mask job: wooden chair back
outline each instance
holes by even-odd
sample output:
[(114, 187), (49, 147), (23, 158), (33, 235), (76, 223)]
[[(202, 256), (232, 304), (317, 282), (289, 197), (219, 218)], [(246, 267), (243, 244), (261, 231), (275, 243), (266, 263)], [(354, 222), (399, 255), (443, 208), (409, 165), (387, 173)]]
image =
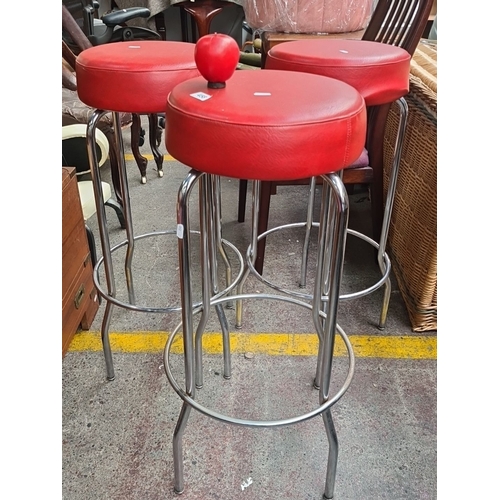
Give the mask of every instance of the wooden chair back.
[(404, 49), (409, 53), (413, 55), (420, 40), (428, 21), (434, 0), (378, 0), (377, 4), (369, 23), (362, 37), (363, 40), (374, 41), (398, 46)]

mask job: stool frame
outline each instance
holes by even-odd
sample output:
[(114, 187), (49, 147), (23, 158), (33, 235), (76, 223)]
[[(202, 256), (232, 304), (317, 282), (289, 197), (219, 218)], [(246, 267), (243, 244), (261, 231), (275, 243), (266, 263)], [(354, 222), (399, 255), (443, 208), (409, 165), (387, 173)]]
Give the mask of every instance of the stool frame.
[[(385, 329), (391, 293), (391, 282), (389, 277), (391, 265), (386, 249), (394, 200), (397, 184), (404, 139), (408, 118), (408, 106), (403, 96), (396, 101), (399, 109), (399, 119), (390, 174), (383, 215), (381, 232), (378, 243), (358, 232), (348, 229), (349, 234), (353, 234), (369, 243), (377, 249), (377, 260), (382, 276), (381, 280), (371, 287), (351, 294), (340, 296), (341, 300), (365, 296), (384, 285), (384, 295), (380, 313), (378, 328), (381, 330)], [(311, 226), (318, 226), (313, 221), (312, 215), (315, 196), (316, 177), (310, 179), (307, 215), (307, 221), (296, 226), (306, 226), (306, 231), (304, 239), (299, 285), (300, 289), (306, 287), (306, 276)], [(272, 231), (268, 231), (260, 236), (263, 238)]]
[[(362, 233), (348, 228), (347, 233), (360, 239), (374, 247), (377, 251), (377, 261), (381, 274), (379, 280), (367, 288), (350, 293), (340, 295), (339, 300), (342, 301), (364, 297), (384, 286), (384, 293), (381, 306), (378, 327), (381, 331), (385, 329), (392, 287), (390, 279), (391, 265), (390, 259), (386, 249), (395, 194), (397, 185), (400, 162), (408, 117), (408, 107), (405, 98), (399, 98), (396, 102), (398, 106), (400, 119), (398, 123), (395, 146), (384, 209), (380, 237), (378, 242)], [(300, 273), (299, 288), (305, 288), (311, 231), (312, 227), (316, 227), (320, 225), (313, 221), (313, 210), (315, 198), (316, 177), (311, 177), (309, 187), (306, 221), (282, 225), (267, 230), (257, 236), (257, 243), (273, 233), (284, 229), (305, 227)], [(267, 279), (257, 270), (255, 265), (256, 255), (254, 258), (247, 252), (246, 258), (249, 271), (244, 276), (244, 281), (250, 273), (266, 285), (280, 292), (306, 300), (313, 300), (313, 294), (299, 292), (281, 287)], [(237, 305), (236, 328), (242, 329), (242, 307)], [(338, 174), (342, 178), (343, 170)], [(328, 297), (323, 296), (323, 301)], [(259, 227), (257, 222), (255, 228)]]
[[(111, 315), (115, 305), (133, 311), (165, 314), (180, 311), (182, 306), (152, 307), (136, 305), (135, 289), (133, 280), (132, 265), (136, 241), (145, 238), (162, 235), (176, 235), (176, 229), (159, 231), (134, 236), (132, 220), (130, 197), (124, 154), (122, 135), (120, 125), (120, 115), (117, 111), (112, 113), (115, 132), (116, 150), (118, 154), (118, 166), (126, 239), (112, 248), (110, 244), (100, 171), (98, 165), (95, 138), (98, 121), (109, 111), (96, 109), (92, 114), (87, 125), (87, 149), (93, 186), (102, 252), (102, 256), (97, 262), (94, 269), (94, 281), (98, 295), (106, 300), (106, 304), (101, 327), (101, 337), (106, 367), (107, 380), (112, 381), (115, 377), (109, 334)], [(212, 204), (210, 242), (212, 251), (210, 259), (211, 267), (217, 273), (217, 251), (221, 256), (226, 269), (226, 280), (225, 288), (219, 292), (216, 273), (213, 278), (212, 294), (214, 299), (221, 297), (234, 290), (243, 273), (244, 265), (243, 257), (234, 245), (222, 239), (220, 221), (220, 185), (217, 179), (211, 178)], [(112, 254), (122, 246), (126, 246), (124, 265), (124, 271), (128, 295), (128, 302), (116, 298), (116, 285)], [(226, 246), (234, 253), (239, 263), (239, 271), (234, 278), (229, 257), (226, 252)], [(228, 338), (228, 325), (222, 310), (218, 310), (222, 329)], [(100, 283), (100, 267), (104, 265), (105, 287)], [(225, 376), (230, 376), (230, 367), (226, 367)], [(226, 344), (225, 351), (229, 350)]]
[[(348, 337), (337, 324), (337, 315), (347, 230), (349, 208), (346, 190), (338, 174), (323, 175), (325, 187), (323, 191), (319, 238), (319, 254), (312, 305), (288, 295), (254, 294), (242, 294), (242, 287), (250, 270), (248, 263), (238, 283), (238, 291), (236, 295), (213, 299), (210, 239), (209, 235), (212, 206), (210, 193), (211, 175), (192, 169), (179, 188), (177, 207), (177, 228), (181, 290), (182, 321), (168, 339), (164, 352), (164, 368), (170, 384), (183, 401), (173, 436), (174, 474), (174, 492), (181, 494), (184, 490), (182, 439), (192, 408), (205, 415), (231, 424), (252, 427), (276, 427), (294, 424), (321, 414), (328, 438), (329, 448), (325, 486), (323, 498), (332, 500), (333, 496), (338, 456), (338, 441), (330, 409), (347, 390), (352, 380), (354, 371), (354, 355)], [(195, 398), (199, 375), (202, 369), (201, 340), (212, 306), (216, 307), (227, 301), (236, 300), (237, 311), (242, 301), (250, 298), (284, 301), (310, 309), (319, 340), (317, 369), (315, 379), (319, 389), (319, 404), (316, 409), (302, 415), (280, 420), (247, 420), (224, 415), (198, 403)], [(200, 184), (200, 213), (202, 285), (202, 305), (194, 305), (191, 275), (191, 236), (189, 214), (189, 199), (194, 185), (198, 180)], [(341, 389), (333, 396), (329, 394), (336, 331), (348, 349), (349, 369)], [(185, 386), (184, 390), (177, 383), (170, 368), (169, 355), (174, 338), (182, 327)], [(261, 181), (253, 181), (252, 238), (247, 254), (252, 264), (255, 259), (258, 237), (257, 233), (258, 203)], [(194, 333), (194, 315), (200, 313), (201, 318)], [(231, 366), (224, 352), (224, 368)]]

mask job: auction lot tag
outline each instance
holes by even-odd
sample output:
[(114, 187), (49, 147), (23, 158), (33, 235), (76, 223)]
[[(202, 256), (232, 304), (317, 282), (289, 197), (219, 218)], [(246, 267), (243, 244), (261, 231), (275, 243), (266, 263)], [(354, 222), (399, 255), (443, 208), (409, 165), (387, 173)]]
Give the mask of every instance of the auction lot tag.
[(204, 101), (209, 99), (213, 96), (207, 94), (203, 92), (199, 92), (191, 94), (190, 95), (190, 96), (197, 99), (201, 101)]

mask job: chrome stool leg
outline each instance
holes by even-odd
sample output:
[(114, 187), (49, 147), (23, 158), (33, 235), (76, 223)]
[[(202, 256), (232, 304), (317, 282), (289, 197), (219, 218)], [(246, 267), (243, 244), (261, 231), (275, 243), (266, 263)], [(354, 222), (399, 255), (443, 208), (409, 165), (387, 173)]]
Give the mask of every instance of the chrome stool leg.
[[(232, 269), (230, 261), (226, 251), (222, 242), (222, 230), (221, 223), (222, 219), (221, 200), (221, 193), (220, 176), (211, 175), (209, 176), (212, 189), (212, 202), (213, 212), (212, 219), (214, 223), (212, 231), (215, 233), (217, 248), (225, 266), (226, 274), (226, 288), (232, 281)], [(232, 308), (231, 303), (227, 303), (227, 308)]]
[[(96, 213), (98, 222), (101, 245), (103, 255), (102, 260), (104, 265), (108, 297), (116, 298), (116, 287), (113, 268), (109, 235), (106, 229), (107, 222), (100, 170), (98, 166), (95, 136), (95, 131), (100, 118), (107, 112), (103, 110), (95, 110), (89, 120), (87, 127), (87, 149), (96, 204)], [(131, 267), (134, 248), (134, 241), (131, 217), (130, 200), (123, 151), (123, 143), (121, 131), (119, 113), (113, 113), (113, 122), (115, 129), (116, 150), (118, 151), (118, 165), (121, 187), (121, 196), (123, 207), (123, 215), (128, 241), (127, 252), (125, 262), (125, 273), (130, 303), (135, 304), (135, 296), (133, 284)], [(101, 335), (107, 374), (107, 380), (112, 381), (115, 377), (111, 349), (109, 339), (109, 327), (113, 304), (107, 300), (101, 330)], [(99, 284), (98, 265), (94, 267), (94, 283)]]
[(327, 467), (327, 474), (325, 484), (325, 491), (323, 497), (325, 500), (329, 500), (333, 499), (334, 487), (338, 458), (338, 440), (330, 408), (322, 414), (323, 421), (327, 434), (329, 445), (329, 449)]
[[(101, 245), (102, 250), (108, 294), (113, 297), (117, 294), (111, 255), (111, 249), (108, 232), (105, 229), (107, 222), (100, 170), (98, 166), (95, 136), (95, 130), (100, 119), (106, 112), (102, 110), (95, 110), (89, 120), (87, 127), (87, 149), (94, 192), (96, 203), (96, 213), (99, 224), (99, 229)], [(105, 360), (107, 376), (107, 380), (112, 381), (115, 377), (112, 357), (112, 353), (109, 340), (109, 330), (110, 318), (113, 307), (111, 303), (107, 301), (101, 331), (101, 335)], [(94, 280), (97, 284), (99, 280), (97, 268), (94, 268)]]
[(329, 236), (331, 229), (329, 225), (332, 215), (330, 189), (327, 188), (322, 191), (321, 211), (320, 220), (320, 230), (318, 234), (318, 254), (317, 261), (315, 285), (313, 293), (312, 310), (313, 321), (317, 332), (319, 341), (318, 356), (315, 379), (313, 384), (316, 389), (320, 388), (322, 364), (324, 319), (320, 315), (320, 311), (326, 313), (326, 301), (322, 299), (326, 297), (329, 291), (328, 287), (329, 265), (330, 248), (332, 244), (331, 238)]
[[(247, 261), (249, 260), (254, 266), (257, 254), (259, 205), (258, 200), (260, 199), (261, 181), (254, 179), (252, 189), (252, 227), (251, 232), (252, 236), (251, 243), (248, 248), (247, 253)], [(241, 300), (236, 300), (236, 322), (235, 326), (238, 330), (242, 328), (242, 314), (243, 306)], [(243, 287), (251, 271), (247, 263), (245, 266), (245, 270), (237, 288), (237, 294), (241, 295), (243, 291)]]
[[(195, 356), (193, 346), (193, 309), (189, 305), (193, 304), (193, 300), (191, 284), (190, 253), (189, 208), (188, 202), (192, 187), (202, 173), (191, 171), (181, 185), (178, 196), (177, 209), (177, 230), (180, 272), (181, 280), (180, 285), (181, 303), (188, 306), (181, 308), (183, 331), (184, 354), (185, 390), (187, 395), (194, 398), (195, 394), (195, 366), (199, 363), (195, 363)], [(192, 408), (185, 402), (182, 407), (173, 437), (173, 448), (175, 483), (174, 491), (181, 494), (184, 489), (182, 445), (182, 438)]]
[(130, 200), (124, 155), (123, 139), (121, 131), (120, 120), (120, 114), (117, 112), (112, 112), (118, 161), (123, 211), (125, 220), (127, 239), (128, 240), (125, 261), (125, 274), (130, 304), (135, 304), (135, 293), (133, 283), (132, 271), (131, 267), (135, 244), (132, 221)]
[[(215, 226), (212, 193), (213, 180), (209, 176), (192, 170), (179, 189), (177, 230), (181, 279), (181, 290), (182, 316), (184, 328), (184, 351), (186, 394), (194, 398), (195, 390), (203, 387), (202, 342), (202, 337), (210, 315), (211, 298), (218, 292), (216, 281), (217, 277), (213, 272), (216, 267), (216, 233), (212, 230)], [(201, 318), (196, 330), (193, 350), (193, 303), (190, 256), (190, 242), (189, 197), (194, 184), (199, 180), (200, 246), (202, 293)], [(184, 402), (174, 434), (173, 440), (175, 483), (174, 489), (176, 493), (181, 493), (184, 488), (182, 456), (182, 436), (189, 417), (191, 407)], [(219, 303), (216, 307), (223, 334), (224, 366), (224, 378), (230, 378), (231, 374), (229, 344), (229, 329), (222, 307)]]
[[(203, 386), (202, 359), (202, 337), (209, 319), (210, 313), (210, 303), (211, 293), (213, 289), (213, 276), (211, 272), (216, 266), (213, 260), (213, 245), (209, 245), (209, 232), (208, 227), (209, 223), (208, 219), (212, 218), (209, 210), (207, 210), (209, 197), (208, 194), (208, 180), (206, 175), (202, 175), (199, 180), (199, 203), (200, 225), (200, 256), (202, 272), (201, 271), (202, 304), (201, 317), (195, 335), (195, 354), (196, 362), (195, 366), (196, 388), (200, 388)], [(181, 302), (190, 306), (193, 302)], [(189, 227), (189, 217), (187, 223), (185, 227)]]
[[(184, 489), (183, 458), (182, 447), (182, 439), (188, 420), (191, 410), (191, 406), (184, 401), (174, 432), (173, 439), (174, 475), (174, 492), (178, 494), (183, 493)], [(193, 392), (192, 396), (194, 396)]]
[[(200, 243), (200, 257), (202, 265), (202, 306), (201, 317), (195, 335), (195, 351), (196, 365), (195, 369), (196, 389), (203, 388), (202, 353), (202, 337), (210, 316), (210, 299), (218, 294), (217, 251), (222, 245), (221, 233), (217, 233), (216, 226), (213, 195), (214, 177), (207, 175), (202, 175), (199, 180)], [(224, 363), (223, 377), (228, 380), (231, 376), (231, 370), (228, 323), (221, 304), (215, 306), (222, 332)], [(220, 243), (216, 240), (220, 238)]]
[(103, 345), (103, 349), (106, 367), (107, 379), (109, 381), (113, 381), (115, 378), (114, 367), (112, 357), (112, 352), (110, 344), (109, 335), (109, 329), (112, 311), (114, 304), (108, 301), (106, 303), (101, 329), (101, 340)]
[[(320, 241), (332, 242), (326, 246), (332, 250), (323, 252), (325, 259), (318, 260), (315, 282), (321, 284), (327, 282), (328, 298), (326, 305), (326, 317), (323, 322), (322, 339), (322, 346), (319, 352), (321, 359), (321, 365), (319, 385), (319, 401), (320, 405), (328, 401), (332, 368), (337, 317), (347, 232), (348, 216), (349, 211), (347, 194), (344, 186), (338, 175), (322, 176), (325, 182), (324, 191), (327, 191), (328, 207), (322, 206), (320, 220)], [(329, 442), (329, 450), (324, 498), (332, 500), (335, 480), (338, 455), (338, 443), (330, 407), (322, 415)], [(317, 307), (313, 309), (313, 318), (317, 312), (318, 302), (322, 302), (322, 290), (316, 284), (314, 301)], [(317, 319), (314, 324), (318, 324)]]
[[(229, 258), (225, 250), (222, 239), (221, 220), (221, 199), (220, 176), (208, 175), (208, 182), (210, 186), (207, 190), (206, 203), (206, 211), (211, 214), (208, 230), (210, 234), (210, 253), (212, 277), (212, 291), (213, 297), (219, 293), (218, 280), (218, 275), (217, 252), (221, 255), (225, 266), (226, 274), (226, 288), (232, 281), (232, 270)], [(229, 340), (229, 325), (222, 306), (218, 303), (215, 307), (221, 328), (222, 334), (224, 364), (223, 375), (224, 379), (230, 379), (231, 375), (230, 343)]]
[[(386, 270), (386, 266), (384, 258), (389, 231), (391, 218), (401, 159), (402, 149), (408, 116), (408, 107), (405, 99), (401, 98), (396, 101), (399, 107), (400, 117), (396, 137), (392, 167), (390, 174), (385, 206), (384, 209), (383, 221), (377, 256), (380, 269), (383, 274)], [(391, 291), (391, 287), (390, 278), (385, 283), (383, 303), (378, 328), (382, 330), (385, 328), (390, 297)]]

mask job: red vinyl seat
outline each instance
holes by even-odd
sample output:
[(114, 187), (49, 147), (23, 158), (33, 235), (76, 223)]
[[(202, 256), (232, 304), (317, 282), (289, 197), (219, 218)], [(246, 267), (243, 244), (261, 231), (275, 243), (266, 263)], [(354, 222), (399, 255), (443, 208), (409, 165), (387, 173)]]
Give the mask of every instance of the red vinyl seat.
[(410, 54), (402, 48), (395, 46), (372, 41), (345, 39), (312, 39), (289, 42), (277, 45), (269, 51), (266, 63), (266, 69), (301, 71), (326, 76), (344, 81), (358, 90), (364, 98), (367, 106), (372, 106), (390, 103), (407, 94), (409, 90)]
[[(364, 100), (358, 92), (349, 85), (333, 79), (305, 73), (293, 73), (293, 79), (288, 71), (236, 71), (225, 89), (208, 89), (205, 79), (201, 77), (183, 82), (174, 88), (168, 98), (166, 122), (176, 124), (167, 128), (165, 136), (167, 150), (172, 156), (189, 166), (203, 172), (242, 179), (263, 180), (279, 179), (288, 180), (318, 175), (346, 168), (359, 157), (364, 146), (366, 129), (366, 112)], [(197, 94), (209, 96), (205, 101), (194, 98)]]
[(92, 47), (80, 53), (76, 61), (76, 72), (78, 84), (78, 95), (81, 101), (89, 106), (110, 111), (146, 114), (151, 113), (164, 113), (167, 95), (173, 87), (184, 80), (198, 76), (199, 73), (194, 61), (194, 44), (168, 41), (134, 41), (128, 42), (120, 42)]

